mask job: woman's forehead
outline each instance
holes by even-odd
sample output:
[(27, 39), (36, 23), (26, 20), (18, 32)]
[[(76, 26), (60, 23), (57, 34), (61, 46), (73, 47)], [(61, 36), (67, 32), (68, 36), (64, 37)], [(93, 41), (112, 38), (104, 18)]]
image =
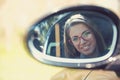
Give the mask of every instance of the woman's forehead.
[(80, 35), (85, 31), (88, 30), (91, 30), (88, 28), (89, 27), (83, 24), (79, 24), (72, 26), (70, 29), (70, 36), (72, 36), (77, 35), (75, 36)]

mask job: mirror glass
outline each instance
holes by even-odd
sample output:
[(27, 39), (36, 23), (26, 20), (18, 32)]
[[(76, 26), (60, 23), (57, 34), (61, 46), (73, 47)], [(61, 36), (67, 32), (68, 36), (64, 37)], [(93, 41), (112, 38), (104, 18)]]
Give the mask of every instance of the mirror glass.
[[(52, 60), (55, 62), (58, 61), (68, 62), (68, 63), (72, 61), (73, 63), (76, 62), (82, 63), (93, 62), (101, 61), (106, 59), (112, 55), (115, 49), (116, 44), (117, 40), (117, 28), (115, 24), (112, 20), (111, 18), (106, 15), (96, 11), (88, 10), (73, 10), (69, 11), (58, 12), (54, 14), (48, 16), (42, 19), (33, 25), (29, 31), (27, 37), (27, 44), (30, 51), (34, 57), (41, 61), (45, 61), (46, 59), (46, 62)], [(41, 58), (42, 56), (42, 60)]]

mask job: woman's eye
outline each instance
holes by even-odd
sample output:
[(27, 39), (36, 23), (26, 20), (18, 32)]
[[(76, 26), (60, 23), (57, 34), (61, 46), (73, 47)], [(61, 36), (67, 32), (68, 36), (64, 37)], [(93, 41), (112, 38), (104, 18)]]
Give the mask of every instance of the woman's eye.
[(74, 41), (78, 41), (78, 37), (73, 37), (72, 41), (73, 40)]
[(92, 33), (88, 31), (86, 32), (84, 32), (82, 36), (86, 37), (90, 36), (88, 35)]

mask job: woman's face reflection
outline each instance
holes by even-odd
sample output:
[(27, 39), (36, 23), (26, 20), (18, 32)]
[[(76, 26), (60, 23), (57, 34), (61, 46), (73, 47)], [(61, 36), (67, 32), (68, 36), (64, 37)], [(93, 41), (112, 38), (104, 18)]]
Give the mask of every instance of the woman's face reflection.
[(95, 37), (92, 32), (86, 25), (82, 24), (78, 24), (73, 26), (70, 28), (70, 35), (71, 41), (75, 48), (81, 53), (85, 55), (87, 55), (92, 54), (96, 47), (96, 41)]

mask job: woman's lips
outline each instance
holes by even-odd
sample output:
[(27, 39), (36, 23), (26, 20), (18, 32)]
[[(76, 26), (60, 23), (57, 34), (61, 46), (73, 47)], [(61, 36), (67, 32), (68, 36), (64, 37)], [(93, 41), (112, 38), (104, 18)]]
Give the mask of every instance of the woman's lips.
[(86, 44), (88, 45), (84, 45), (79, 48), (83, 50), (85, 51), (89, 50), (90, 46), (90, 44)]
[(89, 50), (90, 46), (84, 46), (83, 49), (85, 51)]
[(88, 47), (90, 46), (86, 46), (82, 48), (85, 49), (85, 50), (90, 48)]

